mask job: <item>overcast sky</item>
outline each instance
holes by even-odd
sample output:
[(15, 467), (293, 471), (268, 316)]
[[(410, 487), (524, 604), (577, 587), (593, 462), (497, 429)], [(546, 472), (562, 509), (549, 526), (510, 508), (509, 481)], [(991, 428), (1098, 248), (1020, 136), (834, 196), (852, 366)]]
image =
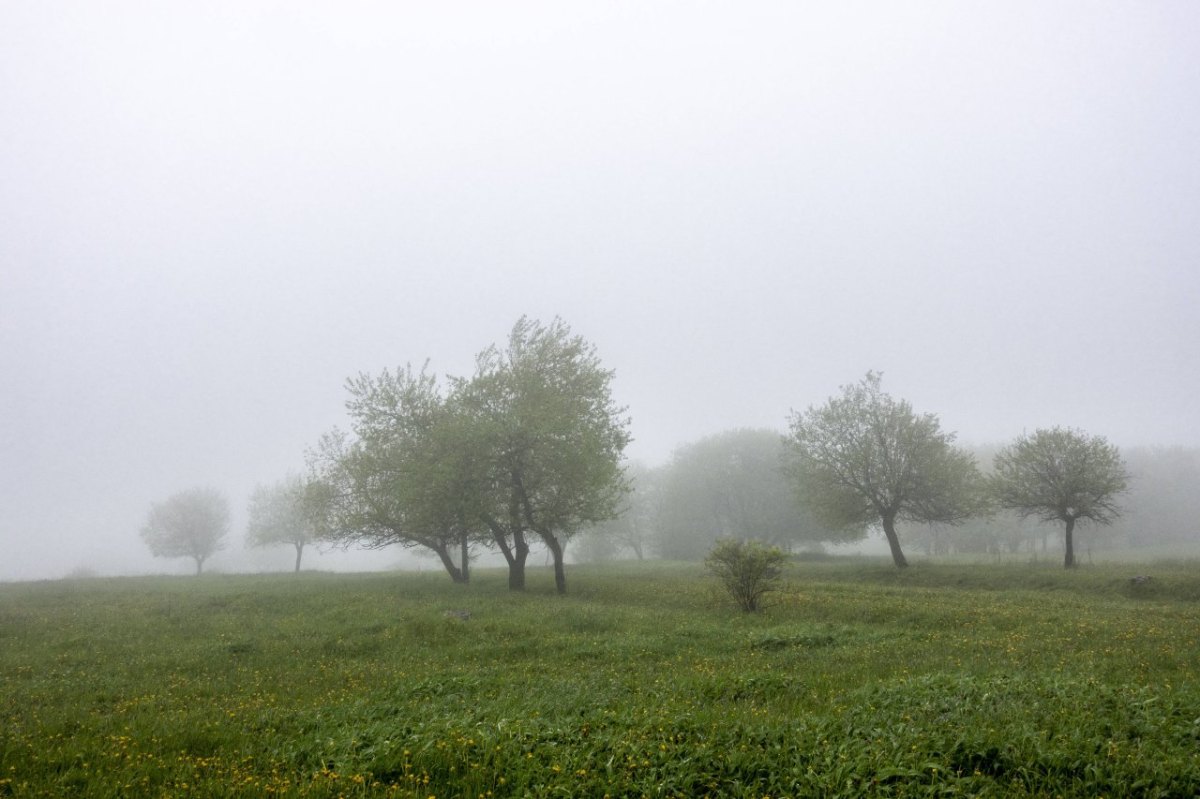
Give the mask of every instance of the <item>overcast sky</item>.
[(1200, 4), (1193, 2), (517, 2), (12, 2), (0, 6), (0, 580), (54, 577), (85, 566), (106, 574), (192, 568), (151, 559), (137, 535), (151, 504), (195, 485), (226, 491), (236, 511), (226, 568), (238, 561), (249, 491), (303, 467), (304, 449), (344, 418), (345, 377), (428, 358), (438, 373), (469, 374), (476, 351), (504, 339), (517, 317), (561, 318), (596, 345), (633, 420), (632, 457), (658, 464), (678, 445), (736, 426), (784, 427), (790, 411), (819, 403), (872, 368), (884, 372), (884, 389), (938, 415), (964, 442), (997, 443), (1039, 426), (1072, 425), (1127, 445), (1200, 443)]

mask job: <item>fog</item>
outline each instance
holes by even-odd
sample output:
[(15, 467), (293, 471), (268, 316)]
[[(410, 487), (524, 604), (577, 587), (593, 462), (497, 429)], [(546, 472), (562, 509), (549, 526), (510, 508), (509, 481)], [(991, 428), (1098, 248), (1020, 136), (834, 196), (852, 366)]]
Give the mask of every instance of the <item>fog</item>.
[[(427, 359), (438, 373), (468, 374), (477, 351), (504, 338), (517, 317), (562, 318), (596, 346), (632, 419), (631, 458), (659, 464), (679, 445), (731, 427), (782, 427), (789, 411), (820, 402), (870, 369), (883, 371), (885, 387), (972, 443), (1002, 442), (1043, 425), (1072, 425), (1124, 445), (1200, 445), (1200, 236), (1200, 5), (1191, 2), (637, 3), (151, 3), (118, 1), (0, 4), (0, 580), (56, 577), (84, 567), (105, 574), (191, 570), (189, 563), (153, 560), (137, 535), (151, 503), (196, 485), (223, 490), (236, 510), (227, 551), (211, 559), (212, 570), (290, 568), (290, 551), (242, 553), (246, 501), (254, 486), (302, 469), (305, 448), (343, 419), (346, 377)], [(305, 555), (311, 568), (381, 568), (400, 554)]]

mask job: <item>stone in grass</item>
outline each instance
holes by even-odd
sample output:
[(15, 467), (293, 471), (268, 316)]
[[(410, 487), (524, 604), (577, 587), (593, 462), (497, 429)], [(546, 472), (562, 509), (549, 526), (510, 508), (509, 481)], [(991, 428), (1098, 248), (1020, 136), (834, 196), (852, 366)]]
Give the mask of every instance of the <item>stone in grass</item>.
[(464, 621), (471, 619), (471, 612), (468, 610), (456, 610), (452, 609), (444, 611), (444, 617), (450, 619), (456, 619)]

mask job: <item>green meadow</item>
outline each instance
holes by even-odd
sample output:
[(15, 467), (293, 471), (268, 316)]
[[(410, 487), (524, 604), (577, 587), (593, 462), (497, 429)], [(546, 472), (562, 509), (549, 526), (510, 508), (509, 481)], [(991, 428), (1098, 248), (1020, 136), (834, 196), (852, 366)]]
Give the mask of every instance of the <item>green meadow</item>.
[(1027, 564), (957, 565), (921, 563), (903, 571), (874, 560), (804, 561), (789, 566), (787, 587), (760, 614), (739, 613), (698, 566), (660, 563), (571, 568), (567, 596), (555, 596), (551, 574), (532, 570), (527, 593), (511, 594), (502, 572), (478, 571), (469, 586), (454, 586), (443, 574), (322, 574), (101, 579), (0, 585), (0, 797), (388, 797), (1187, 796), (1200, 795), (1200, 563), (1102, 564), (1072, 570)]

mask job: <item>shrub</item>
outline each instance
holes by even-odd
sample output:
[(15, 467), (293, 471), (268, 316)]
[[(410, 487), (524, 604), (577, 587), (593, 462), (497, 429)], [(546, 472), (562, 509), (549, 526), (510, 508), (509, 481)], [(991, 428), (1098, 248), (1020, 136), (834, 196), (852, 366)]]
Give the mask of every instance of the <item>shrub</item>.
[(743, 541), (724, 539), (716, 543), (704, 561), (707, 570), (721, 581), (725, 588), (744, 611), (753, 612), (761, 609), (763, 596), (770, 591), (778, 589), (786, 556), (779, 548), (756, 541)]

